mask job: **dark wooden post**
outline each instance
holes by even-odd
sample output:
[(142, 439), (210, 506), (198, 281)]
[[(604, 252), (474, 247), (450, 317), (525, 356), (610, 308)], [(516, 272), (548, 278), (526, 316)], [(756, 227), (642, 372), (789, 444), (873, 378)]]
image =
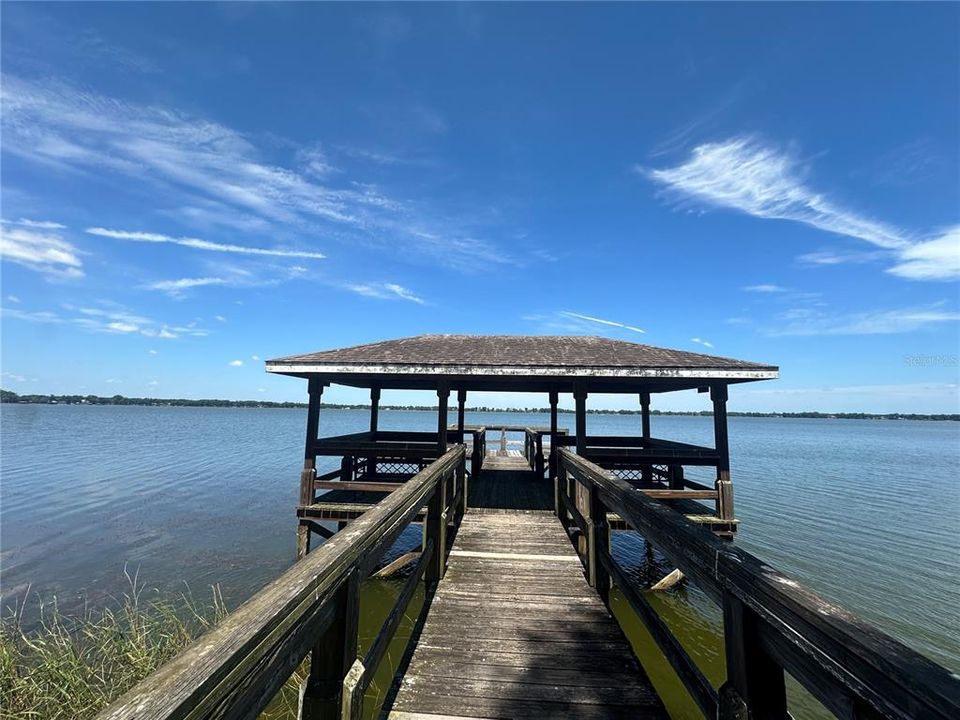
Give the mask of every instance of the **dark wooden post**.
[(717, 470), (717, 477), (715, 486), (718, 493), (717, 506), (718, 517), (725, 520), (734, 520), (733, 489), (730, 474), (728, 436), (726, 403), (728, 398), (727, 384), (711, 385), (710, 393), (713, 406), (713, 412), (715, 443), (715, 447), (719, 455)]
[[(315, 443), (318, 437), (319, 423), (319, 415), (324, 384), (317, 378), (309, 378), (308, 383), (308, 406), (303, 468), (300, 479), (299, 506), (313, 505), (315, 498), (315, 485), (316, 475), (315, 462), (316, 458), (315, 449)], [(309, 551), (310, 545), (310, 529), (306, 523), (300, 522), (298, 526), (297, 559), (303, 558)]]
[(447, 518), (446, 513), (447, 499), (446, 495), (447, 485), (447, 478), (443, 477), (438, 481), (434, 491), (428, 502), (423, 547), (426, 548), (428, 541), (433, 540), (433, 554), (425, 570), (425, 581), (428, 587), (437, 584), (444, 574), (445, 563)]
[(650, 392), (640, 392), (641, 418), (641, 427), (643, 439), (647, 440), (651, 438), (650, 423)]
[(787, 711), (784, 670), (761, 649), (758, 630), (759, 618), (737, 598), (728, 592), (723, 592), (723, 607), (724, 631), (727, 680), (719, 690), (719, 717), (723, 720), (785, 720), (790, 717)]
[(370, 433), (376, 433), (378, 429), (379, 405), (381, 394), (381, 389), (377, 387), (373, 387), (370, 391), (371, 406), (370, 415)]
[[(639, 396), (641, 409), (641, 433), (644, 446), (651, 437), (650, 424), (650, 392), (641, 392)], [(641, 481), (644, 486), (650, 486), (653, 482), (652, 466), (648, 463), (641, 466)]]
[(448, 417), (449, 383), (441, 382), (438, 386), (437, 390), (438, 400), (438, 443), (439, 457), (445, 454), (447, 450), (447, 427)]
[(458, 406), (458, 411), (457, 428), (462, 437), (465, 426), (465, 406), (467, 395), (467, 391), (462, 389), (457, 392)]
[[(587, 391), (584, 383), (580, 382), (574, 384), (576, 443), (577, 453), (583, 457), (586, 453), (586, 407)], [(590, 522), (590, 499), (588, 489), (578, 480), (574, 479), (575, 491), (574, 502), (577, 509), (586, 520)], [(588, 552), (587, 538), (581, 535), (578, 540), (578, 549), (582, 556)]]
[(354, 567), (336, 594), (333, 621), (317, 642), (312, 651), (309, 674), (301, 686), (299, 720), (338, 720), (341, 715), (341, 693), (344, 679), (357, 656), (360, 574)]
[(588, 489), (589, 506), (588, 529), (588, 553), (587, 557), (588, 575), (590, 585), (595, 588), (605, 603), (609, 601), (610, 579), (608, 574), (600, 559), (601, 553), (609, 553), (610, 542), (609, 529), (606, 517), (606, 509), (600, 499), (599, 493), (595, 484), (591, 483)]
[(584, 455), (586, 451), (586, 405), (587, 393), (585, 384), (581, 383), (576, 383), (574, 387), (575, 414), (576, 449), (578, 454)]
[(555, 478), (557, 471), (556, 451), (557, 447), (556, 443), (558, 427), (558, 391), (549, 391), (550, 417), (550, 453), (548, 465), (550, 478)]

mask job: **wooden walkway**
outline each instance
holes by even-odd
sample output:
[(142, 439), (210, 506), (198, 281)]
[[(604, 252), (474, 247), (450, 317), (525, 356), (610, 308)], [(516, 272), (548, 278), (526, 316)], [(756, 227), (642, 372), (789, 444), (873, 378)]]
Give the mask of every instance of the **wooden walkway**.
[(443, 717), (474, 718), (666, 718), (666, 712), (616, 622), (584, 577), (581, 563), (558, 520), (550, 513), (535, 511), (502, 511), (471, 508), (463, 519), (449, 558), (448, 569), (439, 586), (410, 662), (394, 689), (394, 702), (383, 713), (391, 720), (430, 720)]

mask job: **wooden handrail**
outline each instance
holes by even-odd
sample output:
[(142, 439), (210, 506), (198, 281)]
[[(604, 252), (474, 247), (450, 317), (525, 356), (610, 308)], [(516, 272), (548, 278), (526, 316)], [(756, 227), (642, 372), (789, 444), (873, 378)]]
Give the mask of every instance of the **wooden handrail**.
[[(462, 477), (466, 449), (461, 445), (450, 450), (398, 489), (298, 562), (172, 660), (157, 670), (97, 716), (99, 720), (156, 720), (178, 718), (256, 718), (323, 635), (352, 612), (354, 639), (347, 637), (344, 646), (355, 648), (356, 594), (360, 579), (368, 575), (386, 550), (429, 499), (428, 536), (435, 543), (428, 559), (427, 577), (435, 580), (443, 573), (445, 520), (440, 515), (446, 505), (446, 483), (455, 475)], [(349, 658), (337, 681), (337, 694), (353, 657)]]
[[(787, 717), (782, 675), (786, 670), (837, 717), (937, 718), (943, 720), (960, 717), (960, 681), (946, 669), (818, 595), (747, 552), (721, 540), (633, 486), (566, 448), (558, 451), (562, 469), (595, 493), (603, 507), (615, 512), (659, 550), (723, 609), (728, 678), (719, 694), (720, 717), (738, 717), (744, 709), (755, 717)], [(588, 526), (600, 522), (592, 515), (584, 519)], [(597, 553), (587, 552), (588, 562)]]

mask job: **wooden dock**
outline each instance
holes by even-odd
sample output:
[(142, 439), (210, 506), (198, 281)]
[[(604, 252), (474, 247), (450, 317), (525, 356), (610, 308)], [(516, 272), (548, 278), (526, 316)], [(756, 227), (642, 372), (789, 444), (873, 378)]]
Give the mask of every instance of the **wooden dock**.
[[(298, 563), (100, 714), (100, 720), (256, 720), (283, 686), (298, 678), (300, 720), (441, 720), (445, 718), (662, 718), (667, 714), (641, 664), (665, 662), (705, 718), (724, 720), (787, 720), (791, 717), (786, 689), (790, 675), (830, 712), (842, 720), (951, 720), (960, 717), (960, 678), (855, 617), (730, 542), (736, 529), (725, 409), (729, 385), (777, 377), (773, 366), (599, 338), (482, 336), (420, 336), (269, 361), (268, 370), (307, 379), (309, 399), (297, 515)], [(647, 597), (652, 592), (610, 548), (613, 530), (638, 534), (719, 608), (722, 618), (725, 678), (719, 686), (709, 679)], [(651, 435), (651, 394), (693, 389), (709, 394), (715, 431), (712, 446), (698, 446)], [(405, 553), (406, 579), (374, 639), (359, 650), (362, 581), (384, 570), (389, 551), (413, 523), (422, 523), (420, 549)], [(467, 391), (544, 392), (551, 408), (549, 426), (470, 426), (465, 419)], [(330, 382), (370, 389), (370, 430), (319, 438), (321, 395)], [(436, 391), (436, 432), (379, 430), (379, 400), (383, 389)], [(592, 393), (637, 394), (641, 408), (639, 435), (603, 436), (587, 434), (587, 397)], [(613, 589), (653, 639), (638, 659), (609, 609)], [(387, 660), (400, 661), (384, 704), (370, 687)], [(558, 426), (559, 393), (574, 397), (574, 434)], [(407, 617), (414, 628), (398, 658), (389, 651)], [(710, 468), (713, 483), (687, 476), (687, 469)], [(457, 423), (449, 425), (448, 402), (455, 391)]]
[(396, 698), (387, 716), (392, 720), (420, 720), (438, 716), (480, 718), (666, 718), (662, 705), (615, 619), (584, 578), (581, 563), (560, 523), (550, 512), (470, 509), (465, 515), (450, 554), (446, 574), (439, 584), (414, 653), (395, 690)]

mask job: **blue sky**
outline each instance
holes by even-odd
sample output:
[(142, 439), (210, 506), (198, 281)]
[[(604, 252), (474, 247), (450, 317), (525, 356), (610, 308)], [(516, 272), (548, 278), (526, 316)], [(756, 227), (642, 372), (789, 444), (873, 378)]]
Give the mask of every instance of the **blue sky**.
[[(732, 409), (959, 412), (957, 355), (960, 351), (960, 4), (608, 4), (446, 5), (2, 4), (2, 385), (18, 392), (74, 392), (139, 396), (304, 399), (304, 382), (263, 373), (265, 358), (418, 333), (590, 334), (779, 364), (782, 379), (733, 390)], [(685, 394), (658, 400), (660, 408), (705, 408), (704, 396)], [(635, 398), (597, 398), (596, 406), (634, 407)], [(332, 389), (329, 400), (362, 400), (358, 391)], [(542, 397), (473, 400), (543, 405)], [(431, 400), (397, 393), (385, 401)]]

